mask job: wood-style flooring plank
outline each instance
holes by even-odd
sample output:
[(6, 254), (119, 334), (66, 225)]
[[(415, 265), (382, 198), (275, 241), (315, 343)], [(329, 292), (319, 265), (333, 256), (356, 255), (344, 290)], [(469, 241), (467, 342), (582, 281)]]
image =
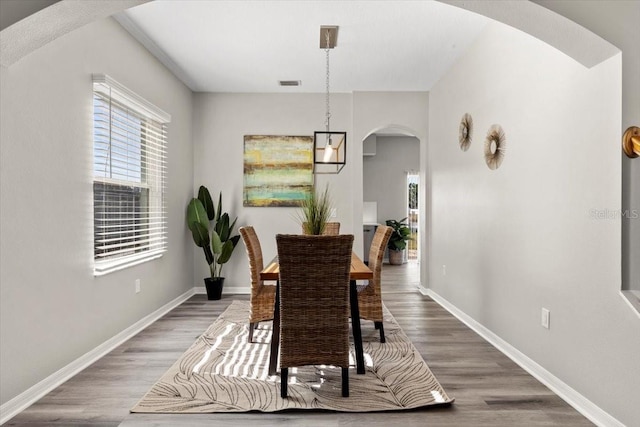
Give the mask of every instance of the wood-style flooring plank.
[[(221, 301), (207, 301), (205, 295), (196, 295), (47, 395), (8, 422), (7, 426), (61, 426), (122, 427), (208, 426), (227, 427), (301, 425), (312, 427), (383, 427), (398, 425), (405, 427), (420, 426), (472, 426), (476, 427), (525, 426), (591, 426), (590, 422), (561, 399), (432, 300), (417, 292), (419, 268), (416, 263), (399, 266), (383, 265), (383, 296), (385, 304), (426, 361), (448, 394), (456, 399), (452, 406), (396, 412), (372, 413), (340, 413), (317, 411), (300, 411), (272, 413), (190, 414), (132, 414), (128, 411), (234, 299), (247, 300), (248, 295), (224, 295)], [(363, 333), (376, 333), (371, 322), (363, 321)]]

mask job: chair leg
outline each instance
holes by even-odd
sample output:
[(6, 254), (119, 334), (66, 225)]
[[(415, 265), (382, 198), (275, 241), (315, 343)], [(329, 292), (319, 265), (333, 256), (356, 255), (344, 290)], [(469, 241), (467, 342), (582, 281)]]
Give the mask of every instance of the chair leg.
[(248, 342), (251, 343), (253, 342), (253, 335), (254, 331), (257, 326), (259, 322), (249, 323), (249, 329)]
[(376, 330), (377, 329), (379, 329), (380, 333), (380, 341), (381, 343), (385, 343), (386, 341), (384, 333), (383, 321), (376, 322), (378, 321), (374, 322)]
[(281, 367), (281, 397), (283, 398), (287, 398), (288, 377), (288, 368)]
[(342, 370), (342, 396), (345, 397), (349, 397), (349, 369), (347, 368), (341, 368)]

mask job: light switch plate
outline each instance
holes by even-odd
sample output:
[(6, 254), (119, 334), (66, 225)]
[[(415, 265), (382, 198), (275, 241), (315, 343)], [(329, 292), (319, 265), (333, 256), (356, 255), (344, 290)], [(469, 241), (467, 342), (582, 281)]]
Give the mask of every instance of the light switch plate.
[(541, 313), (541, 326), (542, 326), (547, 329), (550, 329), (550, 312), (547, 308), (542, 308)]

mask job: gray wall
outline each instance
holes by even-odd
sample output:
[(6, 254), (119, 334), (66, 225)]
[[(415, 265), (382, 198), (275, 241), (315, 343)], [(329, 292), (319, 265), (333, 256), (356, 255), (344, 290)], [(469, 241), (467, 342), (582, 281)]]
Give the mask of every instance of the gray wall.
[[(31, 0), (27, 1), (17, 0), (5, 0), (0, 2), (1, 6), (0, 21), (0, 31), (9, 26), (32, 14), (61, 0)], [(9, 7), (5, 7), (6, 4)]]
[[(602, 218), (598, 212), (621, 209), (620, 121), (621, 117), (621, 54), (589, 69), (544, 43), (510, 27), (492, 24), (430, 93), (429, 144), (432, 225), (429, 288), (627, 426), (640, 420), (639, 393), (640, 318), (620, 294), (621, 222), (619, 217)], [(496, 122), (505, 129), (507, 144), (505, 161), (499, 169), (491, 172), (483, 160), (483, 144), (487, 129)], [(457, 141), (459, 119), (468, 111), (474, 118), (475, 136), (468, 152), (461, 151)], [(543, 329), (539, 321), (542, 307), (551, 310), (551, 329)]]
[[(52, 42), (7, 68), (0, 69), (0, 244), (0, 357), (1, 399), (3, 404), (193, 287), (192, 244), (184, 223), (185, 207), (192, 193), (193, 148), (192, 143), (192, 93), (114, 21), (108, 19), (97, 21)], [(170, 114), (168, 157), (168, 251), (162, 258), (101, 277), (93, 277), (92, 206), (92, 73), (106, 73)], [(135, 295), (134, 280), (140, 278), (142, 292)]]
[[(622, 132), (630, 126), (640, 126), (640, 32), (637, 27), (640, 20), (640, 1), (617, 1), (552, 0), (535, 0), (535, 2), (572, 20), (599, 35), (622, 50)], [(629, 159), (621, 150), (622, 166), (622, 210), (629, 213), (623, 217), (622, 226), (623, 235), (622, 246), (622, 276), (623, 288), (640, 291), (640, 228), (640, 159)]]
[[(194, 149), (197, 154), (194, 165), (194, 189), (203, 183), (215, 194), (222, 190), (224, 208), (238, 218), (238, 225), (253, 225), (260, 239), (265, 260), (276, 255), (274, 235), (278, 233), (299, 233), (300, 226), (296, 218), (297, 208), (242, 207), (243, 171), (243, 135), (312, 135), (314, 129), (323, 129), (324, 103), (323, 94), (225, 94), (197, 93), (194, 102)], [(347, 130), (347, 164), (339, 175), (316, 175), (316, 185), (321, 189), (327, 183), (330, 187), (342, 233), (355, 233), (354, 249), (362, 256), (362, 140), (353, 129), (357, 127), (369, 131), (384, 127), (391, 123), (406, 123), (426, 135), (425, 129), (428, 100), (427, 93), (377, 93), (332, 94), (332, 130)], [(250, 279), (245, 248), (240, 246), (224, 269), (226, 291), (249, 289)], [(207, 267), (200, 250), (194, 246), (194, 285), (201, 286), (202, 280), (207, 274)], [(381, 116), (394, 121), (388, 122), (379, 121)]]
[(396, 136), (377, 136), (376, 156), (363, 156), (363, 195), (364, 201), (377, 201), (378, 213), (378, 222), (384, 224), (386, 219), (394, 219), (399, 220), (407, 216), (407, 171), (419, 171), (420, 142), (416, 137)]
[[(313, 130), (324, 130), (324, 98), (322, 94), (225, 94), (197, 93), (194, 99), (194, 149), (197, 154), (194, 165), (194, 189), (204, 183), (214, 195), (222, 191), (224, 209), (234, 216), (238, 216), (238, 226), (253, 225), (261, 241), (264, 258), (268, 260), (275, 256), (275, 233), (299, 233), (300, 227), (296, 217), (297, 208), (279, 207), (242, 207), (243, 183), (243, 135), (313, 135)], [(353, 233), (353, 188), (351, 184), (354, 162), (349, 160), (339, 175), (316, 175), (316, 185), (321, 189), (328, 183), (337, 211), (336, 221), (341, 222), (341, 233)], [(242, 242), (231, 259), (224, 267), (225, 289), (241, 288), (248, 291), (250, 284), (249, 269), (244, 247)], [(331, 99), (332, 117), (332, 130), (345, 130), (351, 139), (351, 94), (333, 94)], [(201, 251), (194, 246), (195, 285), (201, 286), (208, 270)], [(347, 159), (353, 159), (354, 142), (348, 138), (347, 149)]]

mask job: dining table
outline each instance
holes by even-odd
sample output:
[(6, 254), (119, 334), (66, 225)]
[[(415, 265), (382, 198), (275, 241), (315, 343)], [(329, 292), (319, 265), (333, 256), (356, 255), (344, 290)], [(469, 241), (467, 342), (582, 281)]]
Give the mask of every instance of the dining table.
[[(354, 253), (352, 252), (350, 272), (350, 290), (349, 288), (351, 322), (356, 358), (356, 370), (357, 374), (364, 374), (365, 372), (363, 347), (358, 302), (357, 280), (373, 280), (373, 271)], [(264, 281), (276, 281), (276, 290), (274, 308), (273, 331), (270, 347), (269, 370), (269, 375), (275, 375), (277, 371), (277, 364), (279, 348), (280, 332), (279, 286), (279, 266), (277, 256), (260, 272), (260, 279)]]

